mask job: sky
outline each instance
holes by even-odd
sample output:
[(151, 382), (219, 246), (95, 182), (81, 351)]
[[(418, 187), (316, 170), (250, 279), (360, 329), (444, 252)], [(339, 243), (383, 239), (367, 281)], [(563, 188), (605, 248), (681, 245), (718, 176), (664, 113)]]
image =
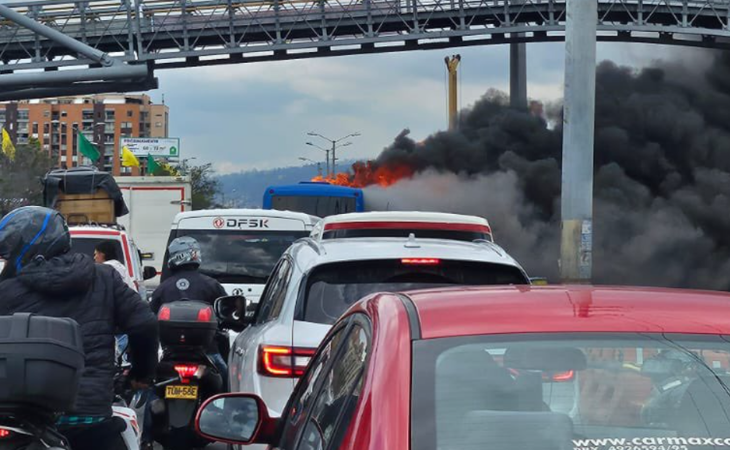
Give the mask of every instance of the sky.
[[(419, 140), (447, 126), (445, 56), (458, 53), (463, 57), (460, 66), (460, 107), (467, 107), (491, 88), (509, 91), (509, 46), (501, 45), (398, 53), (256, 63), (184, 69), (158, 70), (160, 89), (150, 92), (154, 101), (160, 102), (163, 97), (170, 110), (170, 136), (181, 138), (181, 157), (196, 158), (195, 164), (211, 162), (219, 175), (249, 170), (301, 165), (300, 157), (324, 161), (324, 152), (306, 145), (309, 140), (325, 146), (327, 142), (306, 136), (310, 131), (335, 139), (356, 132), (362, 133), (337, 155), (343, 159), (373, 159), (405, 128), (410, 129), (412, 137)], [(528, 98), (546, 101), (562, 99), (564, 62), (562, 43), (540, 43), (527, 45)], [(660, 61), (689, 63), (697, 53), (696, 49), (645, 44), (604, 44), (598, 43), (598, 60), (610, 59), (619, 64), (641, 67)]]

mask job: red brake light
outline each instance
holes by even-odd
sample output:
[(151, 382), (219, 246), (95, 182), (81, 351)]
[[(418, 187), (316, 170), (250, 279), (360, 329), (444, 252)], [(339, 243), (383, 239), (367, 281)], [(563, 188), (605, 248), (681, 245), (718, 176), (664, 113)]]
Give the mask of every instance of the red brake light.
[(0, 428), (0, 439), (7, 438), (11, 436), (12, 432), (6, 429), (4, 429)]
[(309, 349), (273, 346), (262, 346), (260, 350), (259, 371), (262, 375), (274, 377), (298, 377), (303, 375), (306, 368), (315, 352), (315, 349)]
[(158, 314), (158, 320), (167, 321), (169, 321), (171, 316), (171, 312), (169, 307), (165, 306), (163, 306), (160, 310)]
[(199, 310), (197, 318), (198, 323), (199, 322), (210, 322), (212, 317), (212, 311), (210, 307)]
[(565, 382), (570, 381), (574, 378), (575, 373), (571, 369), (571, 371), (560, 372), (549, 374), (543, 372), (543, 381), (561, 382)]
[(194, 377), (197, 372), (199, 367), (198, 365), (181, 364), (173, 366), (175, 370), (182, 379), (188, 379)]
[(440, 260), (435, 258), (405, 258), (401, 260), (402, 264), (415, 265), (436, 265), (440, 264)]

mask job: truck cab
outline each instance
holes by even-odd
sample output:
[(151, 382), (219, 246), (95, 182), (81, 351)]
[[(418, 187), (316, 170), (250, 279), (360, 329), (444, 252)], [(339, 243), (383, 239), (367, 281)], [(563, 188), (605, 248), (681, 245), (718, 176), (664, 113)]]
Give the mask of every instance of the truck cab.
[[(223, 209), (180, 213), (174, 219), (167, 244), (177, 237), (190, 236), (197, 240), (200, 244), (203, 262), (200, 268), (200, 272), (215, 279), (222, 284), (230, 295), (243, 295), (253, 303), (257, 303), (272, 270), (281, 256), (293, 242), (309, 235), (320, 219), (310, 215), (298, 212), (252, 209)], [(162, 273), (161, 282), (170, 276), (170, 271), (165, 263)], [(164, 260), (169, 258), (166, 252)]]

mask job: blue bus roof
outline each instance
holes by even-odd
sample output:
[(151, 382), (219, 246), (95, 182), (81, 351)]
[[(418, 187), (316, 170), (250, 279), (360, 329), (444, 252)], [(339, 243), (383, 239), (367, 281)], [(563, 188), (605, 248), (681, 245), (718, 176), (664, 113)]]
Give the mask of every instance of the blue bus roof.
[(266, 192), (267, 195), (306, 195), (315, 196), (319, 195), (336, 196), (352, 196), (356, 194), (361, 195), (362, 189), (334, 185), (324, 182), (303, 182), (299, 184), (271, 186), (267, 187)]

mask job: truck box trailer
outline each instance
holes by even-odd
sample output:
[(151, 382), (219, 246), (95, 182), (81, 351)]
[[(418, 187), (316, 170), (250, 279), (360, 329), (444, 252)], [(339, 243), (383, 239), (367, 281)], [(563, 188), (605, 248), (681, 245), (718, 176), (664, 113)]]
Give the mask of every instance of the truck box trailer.
[(153, 288), (159, 285), (159, 277), (165, 264), (164, 257), (173, 220), (178, 213), (190, 211), (192, 193), (190, 176), (183, 177), (115, 177), (120, 188), (129, 211), (127, 215), (119, 218), (118, 221), (133, 238), (145, 258), (144, 264), (155, 268), (158, 274), (156, 278), (147, 281), (148, 288)]

